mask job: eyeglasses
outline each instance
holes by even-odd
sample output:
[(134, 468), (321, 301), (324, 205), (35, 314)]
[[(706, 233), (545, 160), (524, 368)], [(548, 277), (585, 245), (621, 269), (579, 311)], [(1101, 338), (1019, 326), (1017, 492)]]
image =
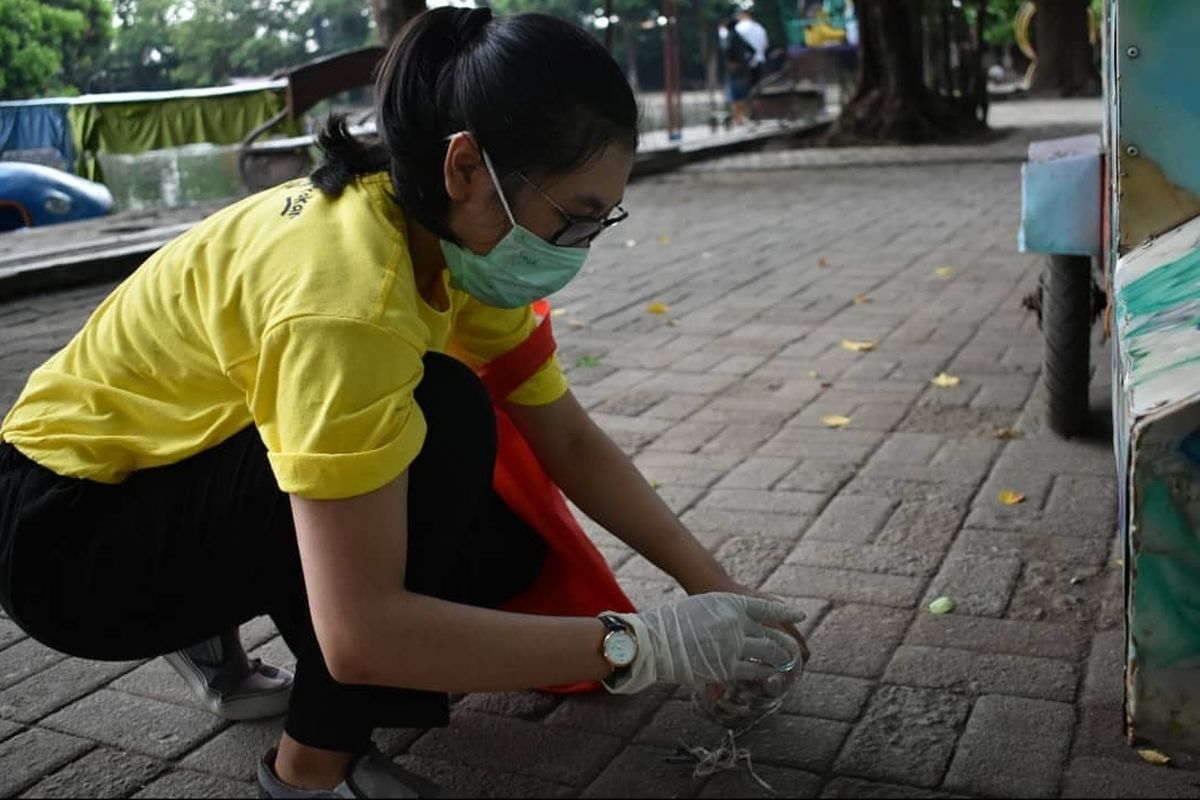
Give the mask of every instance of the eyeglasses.
[(588, 245), (606, 229), (628, 218), (629, 213), (618, 204), (608, 216), (603, 218), (574, 216), (568, 212), (548, 194), (535, 183), (520, 172), (516, 175), (532, 188), (557, 211), (564, 221), (564, 225), (548, 241), (556, 246), (573, 247)]

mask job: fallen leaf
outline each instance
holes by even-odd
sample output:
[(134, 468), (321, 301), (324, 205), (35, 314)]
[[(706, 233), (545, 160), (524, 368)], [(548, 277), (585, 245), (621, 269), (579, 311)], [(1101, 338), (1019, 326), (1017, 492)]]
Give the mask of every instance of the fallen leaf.
[(564, 308), (554, 308), (551, 312), (551, 317), (559, 317), (563, 316), (568, 313), (568, 310)]
[(845, 339), (841, 341), (841, 345), (844, 349), (855, 352), (869, 352), (875, 349), (879, 344), (878, 340), (869, 340), (861, 341)]
[(1157, 766), (1167, 766), (1171, 761), (1170, 757), (1157, 750), (1145, 748), (1137, 750), (1137, 754), (1147, 763)]
[(1119, 558), (1114, 560), (1114, 565), (1119, 567), (1123, 567), (1125, 563), (1123, 558)]
[(936, 276), (943, 279), (951, 277), (955, 272), (954, 268), (947, 266), (943, 266), (935, 269)]
[(659, 481), (655, 480), (650, 480), (649, 483), (652, 489), (658, 490), (662, 485)]
[(930, 613), (938, 615), (950, 614), (955, 608), (955, 602), (950, 598), (945, 596), (941, 596), (932, 601), (928, 608)]
[(998, 494), (998, 498), (1001, 503), (1007, 506), (1014, 506), (1024, 502), (1026, 498), (1025, 494), (1009, 489), (1003, 489)]
[(824, 268), (828, 267), (828, 260), (823, 257), (818, 259), (817, 264), (818, 268)]
[(931, 382), (934, 385), (941, 388), (948, 388), (957, 386), (961, 383), (961, 379), (959, 377), (949, 375), (943, 372), (934, 377)]
[(820, 420), (825, 426), (833, 428), (839, 428), (851, 423), (851, 418), (845, 416), (835, 415), (827, 415), (821, 417)]
[(1012, 428), (1006, 428), (995, 431), (994, 437), (1001, 440), (1013, 440), (1021, 438), (1023, 434), (1020, 430)]
[(658, 237), (658, 243), (661, 245), (668, 245), (671, 243), (671, 239), (669, 235), (663, 234)]
[(601, 358), (600, 356), (589, 356), (591, 355), (579, 358), (575, 365), (578, 368), (586, 368), (595, 367), (599, 365)]
[(647, 308), (648, 313), (659, 315), (668, 313), (670, 309), (667, 304), (660, 302), (653, 302), (648, 305)]
[(854, 297), (853, 301), (855, 305), (861, 305), (866, 304), (872, 302), (871, 298), (864, 294), (859, 294)]
[(821, 388), (830, 388), (834, 385), (832, 381), (821, 381), (820, 384)]
[(820, 377), (819, 373), (815, 370), (810, 370), (808, 373), (808, 377), (811, 379), (817, 379)]

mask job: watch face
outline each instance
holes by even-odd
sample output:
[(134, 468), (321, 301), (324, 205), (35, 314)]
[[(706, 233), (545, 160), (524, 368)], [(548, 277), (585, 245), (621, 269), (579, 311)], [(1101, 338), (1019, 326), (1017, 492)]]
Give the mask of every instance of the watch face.
[(607, 659), (616, 667), (625, 667), (632, 664), (637, 654), (637, 643), (629, 633), (622, 631), (611, 633), (606, 639), (604, 650)]

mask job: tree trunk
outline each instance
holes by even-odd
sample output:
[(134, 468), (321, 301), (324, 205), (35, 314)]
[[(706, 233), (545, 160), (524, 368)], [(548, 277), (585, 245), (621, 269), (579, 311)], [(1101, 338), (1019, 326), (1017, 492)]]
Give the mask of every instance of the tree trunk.
[(381, 43), (386, 47), (408, 21), (428, 9), (424, 0), (371, 0), (373, 13)]
[(705, 68), (705, 84), (706, 92), (711, 95), (717, 91), (718, 79), (716, 50), (713, 46), (713, 34), (706, 15), (704, 5), (704, 0), (694, 0), (693, 5), (699, 42), (701, 58)]
[(926, 86), (922, 26), (924, 22), (922, 0), (857, 0), (860, 34), (858, 86), (855, 94), (844, 108), (831, 137), (834, 141), (883, 140), (916, 143), (933, 141), (946, 135), (978, 130), (982, 125), (975, 112), (974, 98), (943, 97)]
[(640, 85), (638, 77), (638, 59), (636, 39), (636, 33), (628, 23), (621, 26), (626, 62), (627, 79), (632, 89), (636, 93), (640, 91)]
[(1089, 36), (1088, 0), (1040, 0), (1034, 20), (1035, 48), (1038, 56), (1037, 65), (1030, 91), (1034, 94), (1064, 97), (1079, 96), (1094, 96), (1100, 94), (1100, 77), (1094, 61), (1094, 52)]

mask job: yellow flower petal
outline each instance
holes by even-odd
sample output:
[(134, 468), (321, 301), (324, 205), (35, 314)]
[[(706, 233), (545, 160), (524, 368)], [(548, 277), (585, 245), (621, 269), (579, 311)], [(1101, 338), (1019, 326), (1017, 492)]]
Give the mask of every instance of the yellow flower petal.
[(949, 375), (943, 372), (934, 377), (931, 381), (933, 385), (943, 388), (948, 388), (958, 386), (962, 380), (958, 377)]
[(844, 349), (855, 352), (869, 352), (875, 349), (879, 345), (879, 340), (864, 340), (862, 341), (845, 339), (840, 343)]
[(647, 310), (649, 313), (659, 315), (668, 313), (670, 309), (667, 304), (660, 302), (653, 302), (647, 306)]
[(1145, 762), (1158, 766), (1164, 766), (1170, 763), (1171, 759), (1160, 751), (1146, 748), (1148, 749), (1138, 749), (1137, 753)]
[(943, 266), (935, 269), (936, 276), (940, 278), (950, 278), (955, 272), (954, 268), (947, 266)]
[(551, 312), (551, 316), (556, 318), (563, 316), (568, 313), (568, 310), (564, 308), (554, 308)]
[(1007, 506), (1014, 506), (1024, 502), (1026, 498), (1025, 494), (1009, 489), (1003, 489), (998, 494), (998, 498), (1001, 503)]
[(833, 428), (839, 428), (851, 423), (851, 418), (845, 416), (835, 415), (827, 415), (821, 417), (820, 420), (825, 426)]

